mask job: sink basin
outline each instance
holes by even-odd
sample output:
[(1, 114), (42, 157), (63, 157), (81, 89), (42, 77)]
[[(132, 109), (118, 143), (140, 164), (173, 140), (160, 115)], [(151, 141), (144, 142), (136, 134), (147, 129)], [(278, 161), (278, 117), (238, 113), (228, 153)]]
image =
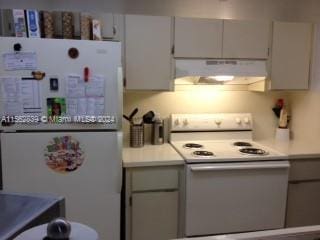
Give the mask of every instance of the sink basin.
[(64, 203), (64, 199), (61, 197), (56, 197), (48, 195), (25, 194), (11, 193), (0, 191), (0, 239), (12, 239), (20, 233), (24, 231), (29, 228), (37, 225), (46, 223), (57, 217), (64, 216), (65, 214)]

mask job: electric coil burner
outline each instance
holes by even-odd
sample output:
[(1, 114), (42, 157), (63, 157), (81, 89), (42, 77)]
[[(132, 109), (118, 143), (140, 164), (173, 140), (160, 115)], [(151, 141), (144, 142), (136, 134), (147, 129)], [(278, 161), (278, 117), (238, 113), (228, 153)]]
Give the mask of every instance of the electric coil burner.
[(239, 150), (242, 153), (256, 155), (269, 155), (267, 154), (269, 153), (264, 150), (256, 148), (243, 148)]
[(214, 156), (214, 153), (209, 151), (194, 151), (192, 154), (196, 156), (205, 157), (210, 157)]
[(193, 149), (202, 148), (203, 146), (203, 145), (195, 143), (187, 143), (183, 145), (183, 147), (189, 149)]
[(234, 142), (233, 144), (234, 146), (243, 147), (252, 147), (252, 144), (248, 142)]

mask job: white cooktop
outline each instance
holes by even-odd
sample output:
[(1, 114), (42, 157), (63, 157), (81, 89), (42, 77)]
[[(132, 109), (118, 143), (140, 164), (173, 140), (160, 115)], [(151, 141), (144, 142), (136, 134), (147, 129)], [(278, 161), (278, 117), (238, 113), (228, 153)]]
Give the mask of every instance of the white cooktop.
[[(270, 160), (278, 160), (287, 159), (287, 156), (268, 147), (260, 145), (252, 140), (253, 130), (253, 119), (251, 113), (221, 113), (217, 114), (172, 114), (170, 121), (171, 126), (170, 139), (171, 144), (184, 159), (188, 163), (228, 162), (247, 161)], [(186, 148), (184, 145), (190, 143), (203, 145), (201, 148)], [(252, 146), (235, 146), (234, 142), (241, 142), (250, 143)], [(244, 153), (240, 151), (245, 148), (248, 148), (249, 153)], [(252, 152), (258, 149), (261, 154), (253, 154)]]
[[(213, 141), (172, 141), (171, 144), (184, 159), (187, 163), (191, 163), (224, 162), (250, 161), (265, 160), (276, 160), (287, 159), (287, 156), (270, 148), (261, 145), (250, 140), (236, 139), (234, 140), (227, 140), (221, 141), (217, 140)], [(264, 154), (260, 155), (251, 154), (239, 152), (241, 151), (239, 150), (244, 148), (251, 148), (259, 149), (263, 150)], [(249, 142), (252, 146), (239, 147), (232, 144), (235, 142)], [(204, 147), (198, 148), (186, 148), (185, 145), (189, 143), (193, 143), (202, 145)], [(205, 151), (203, 152), (209, 156), (203, 156), (195, 155), (196, 151)], [(214, 155), (210, 155), (211, 152)]]

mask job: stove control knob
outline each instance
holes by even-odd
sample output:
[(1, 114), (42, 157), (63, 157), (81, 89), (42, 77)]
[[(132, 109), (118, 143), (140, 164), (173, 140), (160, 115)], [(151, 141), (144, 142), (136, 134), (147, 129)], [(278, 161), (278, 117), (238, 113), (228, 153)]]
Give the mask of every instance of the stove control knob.
[(241, 123), (241, 119), (237, 117), (235, 120), (238, 125), (242, 124)]
[(183, 125), (186, 126), (188, 125), (188, 120), (186, 119), (183, 120)]
[(246, 124), (250, 124), (250, 119), (247, 117), (244, 118), (244, 123)]
[(219, 126), (221, 125), (222, 121), (219, 119), (215, 119), (215, 123)]
[(174, 120), (174, 125), (177, 126), (181, 123), (180, 122), (178, 118)]

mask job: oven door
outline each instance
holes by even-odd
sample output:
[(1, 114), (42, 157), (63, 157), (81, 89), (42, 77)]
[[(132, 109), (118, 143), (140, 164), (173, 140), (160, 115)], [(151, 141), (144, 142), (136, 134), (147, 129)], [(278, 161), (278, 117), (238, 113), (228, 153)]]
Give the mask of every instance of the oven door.
[(283, 228), (285, 219), (286, 202), (288, 181), (289, 161), (274, 161), (272, 162), (219, 163), (215, 164), (191, 164), (186, 167), (186, 209), (185, 236), (196, 236), (220, 234)]

